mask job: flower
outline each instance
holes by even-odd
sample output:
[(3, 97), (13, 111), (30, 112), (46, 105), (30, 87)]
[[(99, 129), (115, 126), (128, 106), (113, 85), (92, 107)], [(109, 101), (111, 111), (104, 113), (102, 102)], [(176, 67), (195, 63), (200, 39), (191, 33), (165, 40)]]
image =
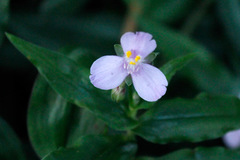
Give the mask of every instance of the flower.
[(146, 63), (145, 59), (148, 55), (154, 51), (157, 45), (151, 34), (143, 32), (136, 32), (136, 34), (132, 32), (126, 32), (121, 38), (121, 45), (123, 49), (124, 53), (124, 57), (116, 56), (105, 56), (101, 57), (95, 61), (92, 65), (90, 69), (90, 80), (92, 84), (96, 87), (100, 89), (107, 90), (115, 88), (119, 86), (129, 74), (132, 79), (134, 87), (140, 97), (145, 100), (151, 102), (156, 101), (162, 97), (166, 92), (166, 87), (168, 84), (167, 80), (164, 74), (157, 68), (151, 65)]
[(240, 129), (238, 130), (231, 131), (224, 135), (223, 140), (226, 146), (232, 149), (239, 148), (240, 146)]

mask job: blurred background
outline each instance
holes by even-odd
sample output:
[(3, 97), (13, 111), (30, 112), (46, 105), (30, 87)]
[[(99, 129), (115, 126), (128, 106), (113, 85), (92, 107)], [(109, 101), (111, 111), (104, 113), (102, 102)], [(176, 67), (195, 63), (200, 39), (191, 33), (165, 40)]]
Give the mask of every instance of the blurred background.
[[(240, 23), (240, 0), (124, 0), (23, 0), (0, 0), (0, 86), (0, 117), (8, 123), (22, 142), (26, 151), (30, 153), (29, 159), (37, 159), (29, 142), (26, 123), (28, 103), (34, 82), (37, 75), (37, 71), (24, 56), (15, 49), (5, 37), (4, 32), (9, 32), (31, 42), (46, 48), (58, 51), (63, 50), (67, 48), (73, 50), (80, 47), (89, 50), (99, 57), (108, 54), (115, 54), (113, 45), (120, 43), (120, 38), (123, 33), (129, 31), (143, 31), (151, 33), (156, 40), (159, 47), (155, 50), (161, 52), (153, 64), (159, 67), (173, 58), (195, 52), (198, 56), (194, 61), (185, 67), (175, 76), (169, 85), (167, 94), (164, 99), (176, 97), (192, 98), (203, 92), (207, 92), (215, 94), (228, 94), (240, 96)], [(163, 145), (156, 145), (148, 143), (139, 138), (139, 149), (138, 154), (145, 154), (160, 155), (165, 154), (177, 148), (185, 146), (194, 147), (195, 144)], [(221, 139), (217, 139), (207, 142), (202, 142), (202, 145), (223, 145)]]

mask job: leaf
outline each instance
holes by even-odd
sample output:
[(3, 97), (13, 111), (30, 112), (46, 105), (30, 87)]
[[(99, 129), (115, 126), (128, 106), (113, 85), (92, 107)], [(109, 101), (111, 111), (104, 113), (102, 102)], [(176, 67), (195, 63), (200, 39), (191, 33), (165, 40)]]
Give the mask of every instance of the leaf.
[(79, 65), (84, 67), (86, 68), (90, 68), (92, 64), (98, 57), (95, 53), (95, 51), (90, 50), (80, 47), (76, 48), (70, 47), (63, 47), (65, 48), (61, 48), (59, 52), (63, 53), (65, 55), (69, 58), (73, 60), (79, 64)]
[(237, 53), (240, 53), (240, 32), (239, 27), (240, 29), (240, 19), (239, 14), (240, 16), (240, 11), (239, 6), (240, 8), (239, 1), (237, 0), (218, 0), (217, 2), (216, 0), (217, 6), (218, 16), (224, 27), (226, 34), (230, 40), (232, 45), (236, 49)]
[(0, 47), (1, 45), (3, 40), (4, 34), (6, 27), (9, 17), (9, 0), (1, 0), (0, 3)]
[(235, 150), (231, 150), (221, 147), (216, 147), (206, 148), (200, 147), (193, 150), (191, 149), (184, 149), (176, 151), (172, 153), (170, 153), (162, 157), (156, 158), (149, 157), (145, 157), (137, 158), (137, 160), (178, 160), (235, 160), (239, 159), (240, 155), (240, 152)]
[(120, 44), (115, 44), (114, 47), (114, 49), (117, 55), (123, 57), (124, 56), (124, 52)]
[(132, 84), (132, 79), (130, 75), (125, 78), (125, 83), (129, 86), (133, 85)]
[[(107, 129), (105, 125), (101, 120), (96, 118), (92, 113), (85, 109), (82, 109), (81, 114), (78, 113), (80, 112), (76, 112), (74, 111), (70, 127), (68, 127), (69, 129), (69, 131), (67, 139), (66, 147), (70, 147), (77, 146), (80, 142), (81, 144), (81, 136), (88, 135), (106, 135), (106, 129)], [(79, 118), (80, 116), (80, 120)]]
[(79, 7), (83, 5), (87, 0), (44, 0), (41, 5), (40, 8), (41, 13), (50, 14), (57, 14), (70, 15), (76, 12)]
[(186, 65), (194, 58), (195, 58), (196, 55), (194, 54), (187, 54), (189, 55), (179, 57), (170, 61), (159, 69), (164, 73), (164, 74), (166, 77), (169, 82), (171, 79), (175, 74), (178, 70), (180, 70)]
[(191, 64), (191, 67), (185, 68), (183, 73), (185, 77), (187, 77), (200, 89), (211, 93), (226, 94), (226, 93), (233, 94), (238, 94), (240, 88), (239, 84), (239, 80), (230, 73), (223, 64), (218, 61), (202, 46), (193, 40), (186, 36), (171, 29), (159, 24), (149, 20), (142, 16), (138, 21), (139, 25), (140, 25), (141, 29), (152, 34), (155, 38), (157, 42), (159, 42), (158, 48), (161, 52), (163, 57), (167, 60), (170, 60), (180, 56), (183, 56), (188, 54), (193, 53), (197, 55), (195, 59)]
[(23, 147), (19, 139), (10, 126), (0, 117), (0, 159), (5, 160), (25, 160), (26, 158), (23, 149)]
[(156, 143), (163, 144), (173, 142), (180, 142), (184, 141), (197, 142), (217, 138), (223, 136), (226, 132), (240, 128), (240, 101), (238, 98), (231, 96), (205, 96), (204, 98), (188, 99), (183, 99), (179, 98), (171, 100), (162, 101), (154, 106), (140, 117), (140, 125), (133, 131), (138, 135), (151, 142)]
[(74, 146), (79, 138), (84, 135), (89, 134), (102, 134), (105, 126), (103, 122), (98, 120), (88, 111), (84, 109), (79, 108), (69, 103), (65, 100), (50, 87), (43, 77), (39, 76), (35, 82), (30, 101), (28, 113), (28, 131), (31, 142), (35, 150), (40, 157), (44, 156), (50, 152), (55, 150), (61, 147)]
[(169, 1), (161, 0), (152, 0), (147, 3), (145, 2), (142, 7), (143, 11), (143, 15), (147, 15), (149, 18), (154, 19), (158, 21), (160, 20), (161, 21), (167, 23), (171, 22), (175, 22), (180, 19), (186, 16), (190, 11), (193, 6), (193, 1), (189, 0), (177, 0), (179, 1), (173, 0), (167, 0)]
[(86, 136), (81, 138), (81, 144), (77, 147), (65, 149), (60, 149), (51, 153), (44, 158), (43, 160), (67, 160), (65, 159), (72, 160), (127, 160), (131, 159), (134, 155), (136, 151), (137, 147), (136, 144), (130, 142), (128, 143), (124, 143), (122, 139), (118, 137), (119, 138), (112, 138), (100, 136)]
[[(95, 49), (95, 51), (99, 56), (103, 53), (112, 53), (112, 45), (113, 41), (118, 41), (119, 37), (121, 19), (111, 14), (104, 13), (102, 14), (100, 13), (96, 15), (85, 15), (79, 18), (66, 16), (52, 15), (43, 16), (38, 14), (22, 13), (11, 13), (11, 20), (9, 24), (9, 29), (21, 37), (32, 42), (42, 46), (48, 48), (56, 50), (64, 46), (68, 45), (83, 46), (91, 49)], [(108, 21), (103, 21), (103, 19), (108, 19)], [(38, 21), (35, 20), (38, 19)]]
[(14, 46), (30, 60), (37, 68), (40, 74), (45, 78), (52, 88), (56, 91), (65, 99), (77, 105), (78, 106), (86, 108), (92, 112), (96, 116), (101, 119), (107, 124), (111, 127), (118, 130), (125, 130), (133, 128), (137, 125), (136, 121), (128, 117), (123, 108), (118, 104), (113, 102), (109, 99), (107, 99), (103, 96), (107, 92), (103, 92), (93, 87), (88, 78), (89, 70), (81, 66), (75, 62), (63, 55), (37, 46), (23, 40), (7, 33), (7, 36)]
[(153, 52), (147, 56), (144, 60), (147, 62), (145, 63), (150, 63), (154, 61), (155, 57), (156, 58), (159, 53), (157, 52)]

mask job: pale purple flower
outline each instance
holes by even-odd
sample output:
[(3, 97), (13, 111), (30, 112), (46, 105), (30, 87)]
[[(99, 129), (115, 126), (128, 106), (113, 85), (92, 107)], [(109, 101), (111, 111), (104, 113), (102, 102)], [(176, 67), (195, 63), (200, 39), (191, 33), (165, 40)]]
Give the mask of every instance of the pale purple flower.
[(153, 39), (151, 34), (143, 32), (136, 32), (136, 34), (132, 32), (126, 32), (121, 38), (121, 45), (123, 49), (124, 53), (124, 57), (116, 56), (104, 56), (96, 60), (92, 65), (90, 71), (91, 75), (90, 76), (91, 83), (96, 87), (101, 89), (106, 90), (112, 89), (118, 87), (124, 80), (129, 74), (132, 79), (134, 87), (140, 97), (147, 101), (156, 101), (162, 97), (166, 92), (166, 87), (168, 84), (167, 80), (164, 74), (157, 68), (151, 65), (146, 63), (144, 59), (151, 53), (155, 50), (156, 46), (156, 41)]
[(223, 140), (226, 146), (232, 149), (239, 148), (240, 148), (240, 129), (238, 130), (231, 131), (226, 134), (225, 135), (223, 138)]

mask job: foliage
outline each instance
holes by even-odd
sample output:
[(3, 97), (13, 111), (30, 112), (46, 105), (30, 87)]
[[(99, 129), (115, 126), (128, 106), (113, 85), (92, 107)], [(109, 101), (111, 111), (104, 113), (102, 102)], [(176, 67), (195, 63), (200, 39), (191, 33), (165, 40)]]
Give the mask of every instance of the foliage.
[[(30, 142), (35, 152), (40, 159), (47, 160), (65, 159), (74, 160), (169, 160), (173, 159), (196, 160), (220, 160), (239, 159), (240, 150), (231, 150), (218, 143), (208, 146), (213, 141), (218, 140), (229, 131), (240, 128), (240, 119), (239, 78), (240, 74), (239, 55), (239, 5), (236, 0), (221, 0), (217, 1), (211, 0), (195, 1), (187, 0), (171, 1), (157, 0), (124, 0), (119, 4), (121, 15), (116, 11), (107, 12), (93, 11), (88, 10), (92, 3), (86, 0), (43, 0), (38, 5), (38, 11), (12, 12), (9, 19), (9, 0), (1, 0), (0, 5), (0, 40), (2, 59), (8, 55), (13, 57), (19, 53), (10, 46), (4, 39), (4, 32), (11, 43), (37, 70), (39, 74), (34, 84), (27, 113), (27, 126)], [(114, 50), (118, 56), (124, 56), (124, 51), (119, 43), (120, 33), (135, 30), (137, 29), (152, 34), (157, 43), (157, 50), (145, 58), (145, 62), (154, 64), (164, 73), (169, 83), (166, 95), (157, 102), (145, 102), (136, 93), (132, 85), (131, 76), (127, 77), (121, 87), (121, 98), (117, 99), (111, 96), (111, 91), (103, 91), (94, 87), (89, 79), (91, 65), (99, 57), (108, 54), (113, 55)], [(4, 120), (0, 118), (0, 159), (18, 159), (23, 160), (27, 159), (21, 142), (13, 131)], [(211, 18), (218, 17), (218, 20), (226, 34), (218, 34), (213, 31), (216, 27)], [(148, 152), (154, 144), (158, 147), (165, 146), (168, 150), (155, 155)], [(125, 18), (122, 11), (123, 7), (128, 10)], [(144, 146), (146, 150), (146, 154), (138, 152)], [(216, 9), (216, 13), (209, 12), (211, 7)], [(18, 69), (18, 63), (11, 65)], [(24, 59), (20, 59), (23, 65), (25, 63)], [(145, 144), (140, 144), (143, 138)], [(0, 65), (4, 64), (3, 60)]]

